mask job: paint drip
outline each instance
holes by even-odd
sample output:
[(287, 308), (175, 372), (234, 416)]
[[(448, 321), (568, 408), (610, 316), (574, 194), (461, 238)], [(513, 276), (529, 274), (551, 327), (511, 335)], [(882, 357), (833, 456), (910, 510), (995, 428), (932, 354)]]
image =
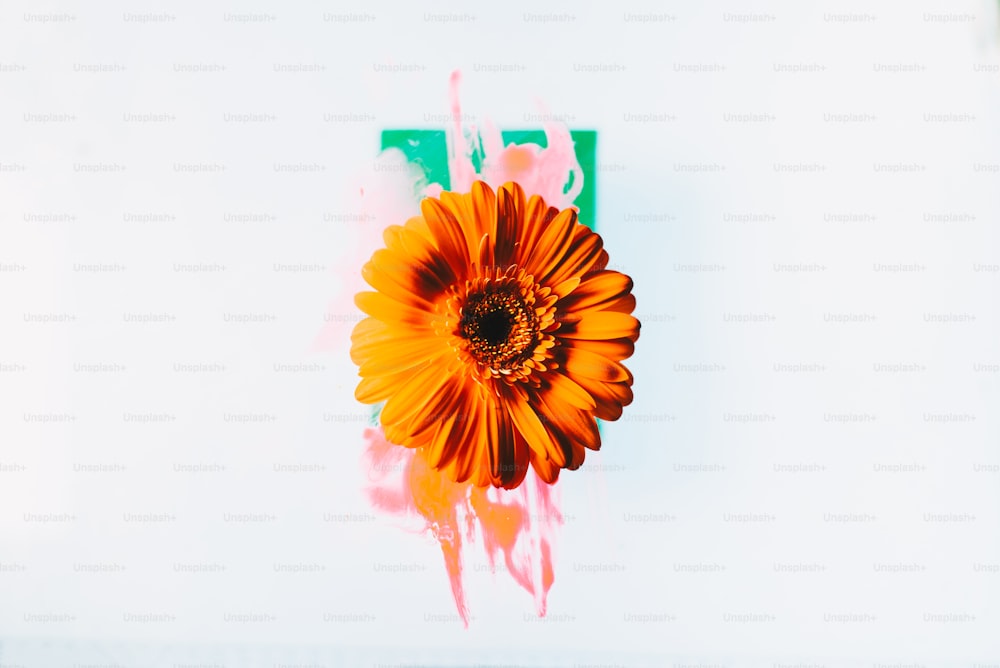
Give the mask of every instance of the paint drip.
[[(574, 144), (569, 129), (560, 123), (548, 122), (543, 124), (547, 147), (532, 143), (504, 145), (501, 133), (490, 121), (484, 122), (482, 130), (463, 127), (459, 90), (462, 75), (456, 70), (450, 77), (450, 108), (453, 124), (448, 134), (448, 164), (452, 192), (470, 192), (473, 181), (484, 180), (495, 191), (507, 181), (517, 182), (529, 198), (536, 194), (541, 196), (548, 205), (561, 209), (569, 208), (583, 189), (583, 170), (576, 156)], [(424, 194), (436, 197), (441, 191), (441, 184), (431, 184)], [(481, 152), (482, 164), (479, 172), (474, 168), (473, 153)]]
[(554, 581), (553, 556), (554, 535), (563, 518), (558, 509), (558, 489), (542, 481), (531, 470), (520, 486), (512, 490), (476, 487), (470, 483), (455, 483), (444, 474), (431, 468), (427, 462), (424, 450), (403, 448), (389, 443), (380, 428), (367, 428), (364, 433), (371, 486), (368, 491), (370, 500), (377, 509), (398, 515), (419, 517), (440, 546), (457, 611), (467, 628), (470, 614), (463, 579), (463, 553), (478, 537), (484, 546), (490, 569), (495, 571), (500, 558), (515, 581), (533, 597), (537, 614), (542, 617), (546, 614), (547, 595)]

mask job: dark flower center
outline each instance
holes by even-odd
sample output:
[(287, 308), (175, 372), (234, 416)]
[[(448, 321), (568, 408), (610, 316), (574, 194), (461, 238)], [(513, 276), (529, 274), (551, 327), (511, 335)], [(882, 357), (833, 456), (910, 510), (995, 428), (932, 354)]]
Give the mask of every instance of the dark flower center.
[(513, 325), (513, 319), (510, 313), (504, 310), (496, 310), (482, 315), (473, 325), (476, 333), (486, 344), (495, 346), (507, 340)]
[(516, 284), (487, 286), (483, 291), (470, 294), (463, 305), (459, 325), (459, 335), (469, 342), (469, 351), (477, 361), (491, 368), (503, 370), (516, 366), (531, 356), (539, 340), (539, 324), (534, 309), (521, 294)]

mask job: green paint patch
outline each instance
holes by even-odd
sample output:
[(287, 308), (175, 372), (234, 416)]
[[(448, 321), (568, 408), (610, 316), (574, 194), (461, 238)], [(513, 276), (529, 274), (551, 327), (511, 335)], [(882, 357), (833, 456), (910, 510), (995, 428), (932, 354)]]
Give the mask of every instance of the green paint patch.
[[(428, 183), (440, 183), (446, 191), (451, 188), (448, 168), (446, 132), (439, 130), (401, 129), (388, 129), (381, 132), (381, 149), (396, 148), (402, 151), (408, 161), (419, 166), (425, 172)], [(579, 210), (579, 221), (596, 231), (596, 188), (597, 184), (596, 153), (597, 132), (592, 130), (572, 130), (570, 134), (574, 142), (577, 159), (582, 167), (584, 176), (583, 188), (573, 203)], [(513, 130), (500, 132), (504, 145), (534, 143), (544, 148), (548, 144), (543, 130)], [(478, 148), (472, 155), (473, 164), (478, 171), (481, 167), (482, 155)], [(573, 183), (568, 183), (565, 192)]]

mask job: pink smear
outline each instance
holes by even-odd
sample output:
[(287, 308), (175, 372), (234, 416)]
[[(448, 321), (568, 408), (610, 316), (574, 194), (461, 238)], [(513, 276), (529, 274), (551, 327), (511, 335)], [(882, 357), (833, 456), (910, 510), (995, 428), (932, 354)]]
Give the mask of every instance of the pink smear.
[[(583, 171), (576, 157), (574, 145), (569, 129), (558, 123), (543, 124), (547, 143), (546, 149), (534, 143), (504, 145), (500, 131), (487, 120), (481, 133), (463, 129), (461, 122), (461, 107), (459, 95), (460, 74), (457, 70), (450, 77), (450, 106), (454, 123), (448, 138), (451, 189), (456, 192), (469, 192), (474, 180), (484, 180), (495, 190), (505, 182), (514, 181), (521, 185), (527, 196), (538, 194), (551, 206), (562, 208), (570, 207), (583, 188)], [(477, 144), (481, 145), (483, 153), (482, 172), (477, 173), (471, 159)], [(435, 194), (440, 192), (441, 186), (434, 183), (425, 193)]]
[(357, 197), (340, 205), (348, 214), (349, 220), (330, 222), (346, 232), (337, 236), (343, 240), (343, 254), (334, 265), (333, 277), (339, 284), (336, 296), (328, 305), (324, 317), (324, 323), (312, 346), (314, 351), (341, 351), (348, 345), (350, 332), (363, 315), (355, 307), (353, 300), (356, 292), (372, 289), (362, 280), (361, 269), (375, 251), (384, 245), (383, 230), (391, 224), (403, 224), (409, 218), (419, 214), (420, 193), (417, 187), (426, 177), (418, 166), (408, 164), (405, 155), (397, 149), (388, 149), (380, 153), (367, 172), (360, 175), (366, 186), (359, 188)]
[(537, 614), (545, 616), (547, 595), (554, 581), (552, 538), (562, 519), (557, 507), (556, 490), (539, 479), (530, 470), (524, 482), (514, 490), (477, 488), (470, 483), (455, 483), (428, 465), (422, 449), (407, 449), (388, 443), (381, 429), (367, 428), (364, 434), (367, 444), (366, 456), (369, 463), (369, 498), (376, 508), (400, 516), (420, 517), (423, 530), (431, 534), (440, 545), (455, 604), (464, 625), (468, 628), (469, 612), (462, 576), (463, 554), (467, 546), (480, 537), (492, 568), (501, 556), (515, 581), (533, 597)]

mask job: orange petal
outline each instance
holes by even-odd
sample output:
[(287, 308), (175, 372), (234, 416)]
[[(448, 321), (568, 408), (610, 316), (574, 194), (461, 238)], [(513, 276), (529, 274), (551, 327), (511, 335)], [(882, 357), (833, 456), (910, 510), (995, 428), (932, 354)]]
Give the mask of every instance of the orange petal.
[(401, 423), (407, 429), (407, 440), (417, 445), (428, 445), (440, 424), (459, 409), (459, 405), (463, 398), (465, 384), (459, 381), (457, 377), (453, 376), (448, 381), (444, 383), (439, 391), (433, 395), (428, 396), (426, 405), (420, 410), (414, 413), (410, 419)]
[(615, 400), (619, 402), (623, 406), (627, 406), (631, 404), (633, 400), (633, 393), (629, 383), (606, 383), (605, 386), (610, 394), (614, 396)]
[(520, 184), (514, 181), (508, 181), (500, 186), (500, 189), (505, 190), (510, 193), (519, 211), (523, 211), (526, 199), (524, 190)]
[(369, 376), (395, 374), (423, 364), (429, 359), (439, 357), (448, 350), (448, 345), (440, 338), (432, 336), (428, 337), (416, 337), (408, 339), (394, 341), (390, 344), (381, 344), (378, 350), (378, 354), (371, 355), (360, 367), (359, 371), (362, 376)]
[(528, 403), (523, 395), (523, 391), (518, 388), (511, 387), (506, 393), (505, 405), (516, 428), (521, 434), (532, 451), (544, 458), (548, 449), (547, 445), (550, 438), (538, 416)]
[(435, 198), (427, 197), (420, 202), (421, 210), (438, 248), (447, 260), (458, 270), (467, 267), (471, 260), (470, 252), (465, 240), (465, 234), (451, 210)]
[(439, 422), (437, 427), (427, 446), (427, 460), (431, 467), (439, 470), (451, 463), (458, 451), (460, 443), (453, 435), (456, 430), (456, 422), (460, 413), (454, 412)]
[(636, 304), (635, 296), (631, 294), (627, 294), (613, 301), (605, 303), (602, 307), (603, 310), (614, 311), (625, 313), (630, 313), (634, 312)]
[(517, 260), (517, 264), (523, 264), (529, 253), (535, 246), (542, 233), (559, 212), (555, 207), (549, 207), (539, 195), (533, 195), (528, 201), (522, 216), (522, 224), (519, 234), (518, 241), (520, 245)]
[(628, 358), (634, 353), (635, 344), (630, 338), (625, 337), (621, 338), (606, 340), (597, 340), (567, 339), (565, 342), (568, 347), (581, 348), (597, 354), (614, 361), (619, 361)]
[(500, 463), (500, 445), (499, 441), (501, 428), (496, 403), (492, 397), (488, 397), (484, 403), (485, 417), (483, 424), (486, 438), (484, 455), (485, 467), (489, 473), (491, 484), (499, 487), (502, 483)]
[(606, 304), (615, 300), (629, 293), (633, 286), (633, 281), (629, 276), (613, 270), (604, 270), (586, 275), (577, 288), (565, 300), (565, 308), (569, 310), (578, 311), (601, 308)]
[(574, 209), (565, 209), (549, 222), (536, 243), (531, 249), (529, 257), (525, 262), (525, 268), (531, 274), (537, 276), (544, 276), (554, 270), (562, 260), (571, 242), (577, 215)]
[(562, 260), (549, 274), (538, 279), (541, 284), (558, 284), (572, 277), (582, 276), (592, 268), (603, 247), (603, 241), (600, 236), (582, 224), (577, 224), (575, 228), (572, 241)]
[(411, 372), (407, 370), (400, 373), (365, 377), (361, 379), (355, 391), (355, 398), (362, 403), (371, 404), (388, 399), (396, 391), (400, 384), (406, 380)]
[(551, 396), (536, 395), (534, 399), (538, 404), (538, 412), (547, 416), (545, 425), (551, 436), (554, 443), (558, 444), (559, 457), (549, 457), (556, 463), (565, 468), (575, 469), (581, 465), (585, 457), (585, 448), (600, 449), (600, 434), (595, 421), (590, 412), (577, 409), (563, 403)]
[(486, 446), (486, 460), (490, 470), (490, 478), (494, 486), (510, 489), (516, 488), (523, 480), (527, 472), (529, 464), (529, 449), (525, 441), (515, 427), (508, 410), (492, 396), (486, 399), (487, 414), (486, 421), (490, 427), (489, 436)]
[(619, 419), (623, 412), (623, 406), (632, 403), (632, 392), (627, 383), (603, 383), (595, 379), (580, 376), (575, 379), (594, 399), (597, 405), (594, 411), (595, 417), (605, 420), (613, 421)]
[(402, 343), (409, 344), (419, 340), (432, 340), (436, 338), (434, 334), (427, 330), (406, 329), (383, 324), (384, 329), (380, 331), (374, 330), (366, 336), (354, 337), (350, 351), (351, 360), (360, 367), (375, 358), (394, 354), (392, 349)]
[(419, 411), (424, 410), (427, 403), (427, 397), (436, 394), (445, 382), (452, 377), (441, 372), (444, 367), (439, 358), (427, 360), (422, 368), (415, 369), (412, 375), (387, 402), (381, 413), (380, 419), (383, 425), (401, 422)]
[(532, 451), (531, 456), (531, 464), (539, 478), (543, 481), (549, 484), (553, 484), (557, 481), (560, 471), (560, 467), (550, 460), (547, 460), (544, 455), (539, 455)]
[(559, 338), (582, 339), (611, 339), (638, 336), (639, 326), (638, 320), (631, 315), (617, 312), (601, 311), (588, 311), (576, 322), (564, 321), (563, 326), (555, 333)]
[(562, 373), (556, 371), (546, 375), (546, 379), (550, 386), (550, 390), (558, 399), (578, 408), (586, 410), (592, 410), (596, 407), (596, 403), (591, 395), (572, 379)]
[(498, 193), (498, 206), (496, 232), (493, 240), (494, 250), (494, 264), (498, 266), (503, 267), (513, 262), (515, 246), (521, 225), (512, 195), (508, 190), (502, 189)]
[(405, 447), (415, 447), (417, 446), (408, 440), (408, 433), (404, 425), (392, 424), (382, 424), (386, 440), (390, 443)]
[[(381, 249), (374, 253), (370, 262), (373, 265), (412, 295), (417, 295), (417, 299), (429, 303), (433, 303), (435, 297), (444, 292), (449, 286), (442, 282), (437, 273), (425, 263), (417, 261), (412, 257), (395, 250)], [(408, 302), (415, 300), (411, 299), (404, 300)]]
[(629, 380), (629, 372), (621, 365), (583, 347), (572, 347), (568, 346), (562, 349), (565, 368), (572, 377), (583, 376), (606, 382), (614, 382)]
[(471, 201), (477, 226), (476, 231), (480, 238), (485, 234), (495, 237), (497, 221), (497, 199), (492, 189), (485, 182), (477, 181), (472, 184), (471, 195)]
[(486, 434), (485, 428), (483, 423), (485, 415), (485, 406), (479, 385), (467, 388), (462, 427), (461, 433), (458, 437), (460, 446), (459, 451), (452, 464), (451, 477), (456, 482), (465, 482), (474, 476), (476, 469), (480, 466), (485, 446)]
[(589, 412), (565, 407), (555, 412), (555, 418), (548, 423), (552, 430), (571, 441), (585, 447), (596, 450), (600, 448), (601, 439), (596, 420)]
[(494, 263), (495, 251), (492, 239), (489, 234), (483, 234), (483, 235), (479, 243), (478, 260), (479, 267), (491, 267)]
[(594, 261), (593, 265), (589, 271), (588, 274), (600, 271), (605, 270), (609, 262), (609, 256), (606, 250), (602, 249), (598, 256)]
[(508, 181), (501, 186), (500, 190), (508, 192), (510, 195), (519, 220), (523, 220), (524, 215), (526, 212), (526, 195), (521, 185), (513, 181)]
[(392, 332), (392, 328), (387, 324), (376, 318), (370, 317), (366, 317), (358, 322), (352, 331), (351, 338), (353, 344), (361, 343), (370, 341), (387, 340), (391, 338)]
[(456, 281), (456, 272), (452, 265), (425, 235), (415, 229), (407, 228), (401, 228), (398, 236), (399, 240), (398, 246), (392, 246), (393, 250), (401, 255), (401, 257), (410, 259), (424, 271), (431, 273), (442, 286), (449, 286)]
[(434, 315), (433, 313), (405, 304), (382, 293), (365, 291), (357, 293), (354, 300), (356, 305), (365, 313), (386, 323), (423, 327), (429, 326)]
[(388, 225), (383, 231), (383, 240), (387, 248), (402, 247), (401, 234), (403, 227), (399, 225)]
[(553, 294), (559, 298), (561, 298), (573, 292), (581, 281), (580, 277), (573, 276), (554, 286), (552, 289)]
[(402, 303), (412, 305), (424, 310), (432, 309), (434, 305), (425, 298), (425, 294), (406, 287), (407, 283), (413, 282), (398, 272), (391, 274), (381, 269), (370, 260), (362, 267), (361, 274), (364, 280), (376, 290)]

